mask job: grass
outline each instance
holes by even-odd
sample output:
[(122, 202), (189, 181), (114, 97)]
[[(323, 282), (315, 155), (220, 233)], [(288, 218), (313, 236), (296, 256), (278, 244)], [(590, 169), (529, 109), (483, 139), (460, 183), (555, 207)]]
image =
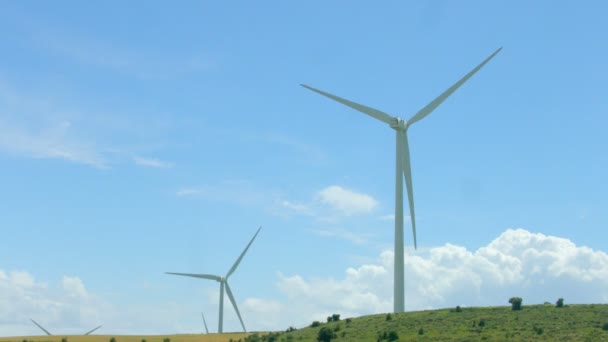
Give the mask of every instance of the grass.
[(512, 311), (510, 306), (500, 307), (464, 308), (459, 313), (455, 309), (447, 309), (391, 314), (391, 320), (387, 320), (387, 314), (375, 315), (352, 318), (349, 324), (343, 319), (338, 322), (323, 323), (321, 326), (313, 328), (309, 327), (281, 335), (278, 341), (316, 341), (319, 330), (325, 326), (334, 330), (337, 337), (331, 341), (377, 342), (379, 337), (394, 331), (399, 337), (398, 341), (512, 341), (608, 341), (608, 330), (603, 330), (604, 324), (608, 324), (608, 305), (600, 304), (592, 305), (569, 305), (559, 309), (552, 305), (539, 305), (523, 306), (521, 311)]
[[(498, 307), (463, 308), (460, 313), (453, 309), (445, 309), (391, 314), (391, 319), (387, 321), (387, 314), (364, 316), (350, 319), (348, 324), (344, 318), (337, 322), (323, 323), (317, 327), (307, 327), (290, 332), (280, 333), (276, 342), (316, 341), (319, 330), (325, 327), (332, 329), (337, 337), (331, 341), (346, 342), (379, 342), (378, 337), (387, 336), (394, 331), (399, 337), (398, 341), (530, 341), (608, 341), (608, 330), (603, 330), (608, 321), (608, 304), (592, 304), (590, 305), (567, 305), (562, 308), (557, 308), (553, 305), (524, 305), (521, 311), (512, 311), (510, 306)], [(250, 334), (235, 334), (185, 335), (150, 336), (115, 336), (118, 342), (140, 342), (143, 337), (149, 342), (162, 342), (165, 337), (169, 337), (172, 342), (223, 342), (243, 340)], [(8, 341), (21, 342), (25, 339), (38, 342), (60, 342), (62, 336), (43, 336), (37, 337), (0, 338), (0, 341)], [(93, 336), (68, 336), (68, 342), (108, 342), (112, 336), (95, 335)], [(379, 341), (390, 341), (386, 339)]]

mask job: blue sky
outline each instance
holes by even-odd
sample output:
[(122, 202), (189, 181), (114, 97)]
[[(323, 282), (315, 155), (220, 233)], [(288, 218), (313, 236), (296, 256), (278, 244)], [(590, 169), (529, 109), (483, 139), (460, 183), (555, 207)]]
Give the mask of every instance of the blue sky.
[[(167, 333), (203, 331), (198, 312), (205, 311), (209, 325), (216, 330), (218, 287), (214, 282), (166, 276), (165, 271), (225, 274), (258, 227), (263, 229), (230, 282), (248, 329), (286, 329), (289, 325), (302, 326), (329, 313), (357, 315), (391, 311), (394, 178), (394, 133), (386, 125), (299, 87), (302, 82), (407, 119), (499, 47), (504, 50), (434, 112), (409, 130), (418, 230), (418, 251), (413, 251), (410, 227), (406, 230), (406, 310), (455, 305), (504, 305), (510, 296), (523, 293), (530, 303), (556, 300), (547, 293), (577, 302), (608, 302), (607, 211), (607, 85), (606, 5), (602, 2), (508, 1), (436, 1), (368, 3), (360, 1), (254, 2), (86, 2), (0, 2), (0, 206), (0, 335), (36, 334), (30, 316), (49, 329), (77, 333), (103, 323), (105, 333)], [(227, 331), (240, 328), (230, 307), (225, 317)], [(512, 266), (515, 274), (497, 276)], [(470, 277), (451, 278), (455, 270)]]

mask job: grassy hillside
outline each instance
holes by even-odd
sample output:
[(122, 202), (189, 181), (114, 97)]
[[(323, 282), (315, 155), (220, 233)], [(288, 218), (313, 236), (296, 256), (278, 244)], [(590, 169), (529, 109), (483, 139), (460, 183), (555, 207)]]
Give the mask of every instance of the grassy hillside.
[[(608, 304), (594, 304), (592, 305), (568, 305), (562, 308), (557, 308), (553, 305), (543, 305), (523, 306), (522, 311), (512, 311), (510, 306), (475, 308), (464, 308), (459, 312), (453, 309), (434, 310), (393, 314), (387, 320), (387, 314), (366, 316), (322, 324), (316, 327), (308, 327), (289, 332), (278, 333), (274, 338), (274, 342), (309, 341), (316, 341), (321, 328), (329, 328), (335, 335), (332, 341), (341, 342), (390, 341), (391, 333), (399, 337), (398, 341), (528, 341), (532, 340), (553, 341), (608, 341)], [(204, 342), (253, 341), (269, 341), (268, 335), (258, 338), (254, 335), (240, 334), (181, 335), (155, 336), (115, 336), (118, 342), (139, 342), (144, 338), (149, 342), (162, 342), (165, 337), (171, 338), (171, 342)], [(96, 336), (68, 336), (68, 342), (109, 342), (111, 336), (94, 335)], [(61, 336), (25, 337), (28, 341), (37, 341), (60, 342)], [(22, 342), (24, 337), (17, 338), (0, 338), (0, 341)]]
[(461, 312), (449, 309), (391, 314), (391, 319), (387, 321), (387, 314), (366, 316), (351, 319), (349, 323), (344, 319), (337, 322), (324, 323), (314, 328), (310, 327), (279, 335), (278, 341), (316, 341), (320, 329), (327, 327), (333, 330), (336, 336), (332, 341), (342, 342), (353, 341), (379, 341), (379, 337), (386, 333), (387, 338), (380, 341), (390, 341), (390, 332), (395, 332), (401, 341), (503, 341), (507, 340), (520, 341), (540, 340), (545, 341), (608, 341), (608, 330), (604, 330), (604, 325), (608, 323), (608, 305), (569, 305), (559, 309), (552, 305), (523, 306), (522, 311), (512, 311), (510, 307), (463, 308)]

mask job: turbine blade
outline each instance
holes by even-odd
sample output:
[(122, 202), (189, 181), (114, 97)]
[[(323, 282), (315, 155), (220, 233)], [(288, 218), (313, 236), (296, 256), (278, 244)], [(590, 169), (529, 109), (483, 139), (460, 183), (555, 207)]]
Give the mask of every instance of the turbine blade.
[(477, 66), (449, 88), (419, 111), (413, 116), (408, 120), (408, 126), (422, 119), (428, 115), (442, 103), (446, 99), (453, 93), (463, 84), (486, 64), (497, 54), (501, 51), (502, 47), (498, 49)]
[(406, 132), (400, 132), (403, 136), (404, 147), (402, 160), (403, 166), (403, 171), (406, 183), (409, 207), (413, 233), (414, 245), (415, 249), (417, 249), (416, 228), (414, 206), (413, 189), (413, 185), (411, 172), (410, 159), (409, 147), (408, 140)]
[(204, 324), (206, 332), (206, 334), (209, 334), (208, 328), (206, 322), (205, 318), (203, 313), (201, 312), (202, 317)]
[(306, 85), (302, 84), (300, 85), (308, 89), (331, 99), (341, 103), (356, 110), (373, 117), (390, 125), (394, 120), (394, 118), (388, 114), (370, 107), (365, 106), (325, 92)]
[(191, 277), (207, 279), (219, 281), (221, 281), (221, 277), (219, 276), (207, 274), (198, 274), (182, 273), (164, 272), (167, 274), (183, 276), (187, 276)]
[(239, 311), (235, 300), (231, 290), (229, 286), (227, 281), (225, 282), (226, 288), (226, 292), (236, 312), (244, 331), (245, 332), (246, 332), (246, 328), (245, 327)]
[(102, 327), (102, 325), (99, 326), (85, 333), (84, 335), (89, 335), (98, 329)]
[(245, 254), (251, 245), (258, 234), (262, 227), (260, 226), (253, 237), (248, 244), (239, 257), (235, 262), (231, 268), (226, 275), (226, 279), (234, 272), (240, 263)]
[(48, 335), (51, 336), (52, 334), (40, 325), (35, 321), (33, 319), (29, 319), (42, 330)]

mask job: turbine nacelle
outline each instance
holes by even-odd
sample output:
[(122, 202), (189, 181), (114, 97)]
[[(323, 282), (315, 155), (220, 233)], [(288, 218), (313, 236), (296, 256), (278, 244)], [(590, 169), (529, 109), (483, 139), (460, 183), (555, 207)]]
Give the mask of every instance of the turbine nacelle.
[(396, 130), (397, 131), (406, 131), (408, 127), (409, 126), (407, 121), (402, 119), (398, 117), (395, 117), (390, 124), (390, 127)]

